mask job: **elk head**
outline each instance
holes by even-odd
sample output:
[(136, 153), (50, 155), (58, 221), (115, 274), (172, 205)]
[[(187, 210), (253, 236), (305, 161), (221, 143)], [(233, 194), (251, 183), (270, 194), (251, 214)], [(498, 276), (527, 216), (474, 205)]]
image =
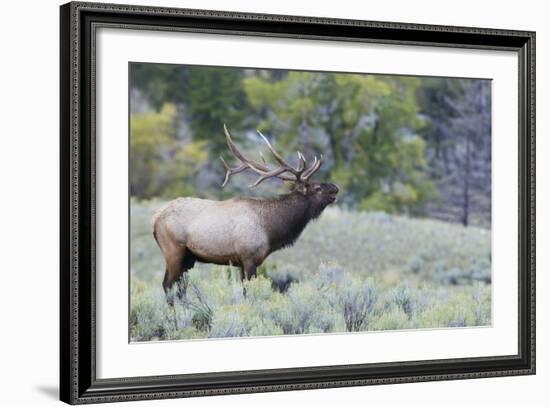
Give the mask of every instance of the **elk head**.
[(319, 159), (315, 157), (313, 163), (308, 167), (306, 159), (301, 152), (297, 151), (298, 161), (298, 165), (293, 166), (286, 161), (274, 148), (264, 135), (257, 129), (258, 135), (263, 139), (275, 160), (280, 166), (276, 168), (270, 168), (263, 156), (260, 152), (262, 163), (248, 158), (243, 155), (236, 146), (226, 126), (224, 124), (224, 131), (229, 149), (234, 156), (240, 161), (240, 165), (231, 168), (221, 156), (220, 158), (226, 170), (225, 178), (222, 187), (227, 184), (231, 176), (250, 169), (260, 176), (250, 187), (255, 187), (264, 181), (270, 178), (277, 178), (290, 184), (291, 192), (305, 195), (315, 208), (319, 208), (318, 216), (326, 206), (336, 201), (336, 197), (339, 190), (335, 184), (329, 183), (322, 183), (311, 181), (312, 176), (318, 171), (323, 162), (323, 155), (321, 154)]

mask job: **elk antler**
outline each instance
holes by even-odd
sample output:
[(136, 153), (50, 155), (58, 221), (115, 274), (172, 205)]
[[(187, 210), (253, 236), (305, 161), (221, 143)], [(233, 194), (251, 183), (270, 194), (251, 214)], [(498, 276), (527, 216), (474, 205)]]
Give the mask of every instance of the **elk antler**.
[(323, 162), (323, 155), (321, 154), (319, 159), (318, 161), (317, 157), (314, 158), (314, 162), (310, 168), (304, 172), (303, 177), (302, 175), (302, 180), (307, 183), (313, 174), (318, 171)]
[[(226, 185), (231, 176), (239, 173), (249, 168), (261, 176), (249, 187), (255, 187), (265, 180), (271, 178), (278, 178), (284, 181), (289, 181), (295, 183), (306, 184), (314, 173), (319, 169), (323, 159), (322, 154), (319, 161), (316, 156), (314, 162), (306, 171), (306, 160), (301, 152), (297, 152), (299, 162), (297, 167), (291, 166), (273, 147), (264, 135), (258, 129), (257, 132), (264, 141), (277, 162), (281, 165), (274, 169), (269, 168), (262, 154), (260, 153), (263, 163), (248, 159), (240, 152), (234, 143), (230, 134), (224, 123), (224, 131), (229, 149), (234, 156), (242, 163), (236, 167), (230, 167), (222, 157), (220, 158), (226, 170), (226, 175), (222, 187)], [(287, 176), (286, 172), (292, 174)]]

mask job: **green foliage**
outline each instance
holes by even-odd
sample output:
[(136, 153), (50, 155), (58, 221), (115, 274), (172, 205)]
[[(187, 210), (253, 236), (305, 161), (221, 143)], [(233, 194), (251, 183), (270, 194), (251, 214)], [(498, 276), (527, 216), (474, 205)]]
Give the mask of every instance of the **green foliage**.
[(276, 326), (273, 321), (263, 318), (258, 313), (256, 309), (253, 305), (247, 303), (243, 303), (233, 306), (222, 307), (216, 315), (209, 336), (214, 338), (229, 337), (256, 336), (270, 336), (283, 334), (282, 328)]
[(166, 145), (172, 144), (175, 134), (175, 130), (174, 123), (176, 112), (175, 106), (167, 103), (160, 112), (150, 112), (141, 114), (133, 115), (131, 121), (130, 168), (130, 187), (132, 195), (143, 196), (152, 196), (157, 192), (154, 184), (155, 180), (155, 173), (159, 171), (160, 158), (162, 154), (161, 150)]
[(194, 334), (187, 329), (191, 324), (192, 313), (185, 309), (178, 310), (177, 314), (167, 305), (164, 294), (161, 289), (153, 290), (142, 282), (136, 279), (132, 279), (131, 284), (131, 305), (129, 320), (131, 339), (138, 341), (150, 341), (177, 337), (181, 335), (188, 338)]
[(467, 302), (462, 302), (469, 300), (463, 296), (460, 301), (454, 301), (442, 304), (437, 307), (433, 307), (421, 315), (419, 317), (418, 323), (420, 327), (428, 327), (432, 326), (443, 327), (456, 327), (475, 326), (476, 320), (475, 311), (469, 306)]
[(201, 141), (189, 142), (184, 142), (176, 138), (176, 129), (175, 125), (176, 113), (175, 105), (166, 103), (159, 112), (154, 111), (150, 112), (132, 114), (131, 121), (130, 154), (130, 195), (146, 198), (165, 195), (170, 196), (175, 194), (188, 195), (195, 193), (190, 179), (198, 172), (198, 166), (206, 160), (207, 154), (204, 148), (205, 142)]
[(326, 332), (334, 331), (336, 319), (335, 310), (332, 310), (326, 296), (322, 295), (314, 285), (297, 283), (292, 285), (284, 297), (279, 297), (284, 299), (279, 301), (273, 312), (272, 317), (281, 328), (285, 334), (300, 334)]
[(149, 64), (135, 63), (130, 65), (131, 86), (141, 91), (152, 104), (154, 109), (159, 110), (166, 102), (178, 106), (178, 112), (188, 123), (194, 140), (203, 140), (208, 144), (208, 148), (215, 157), (226, 148), (222, 131), (224, 122), (236, 128), (243, 120), (247, 112), (245, 96), (242, 83), (243, 70), (220, 67), (205, 67), (162, 64)]
[(259, 303), (267, 301), (272, 297), (274, 293), (272, 289), (272, 283), (269, 279), (259, 276), (248, 281), (245, 281), (243, 285), (246, 291), (246, 300), (252, 304)]
[(406, 315), (411, 318), (416, 310), (416, 300), (413, 292), (408, 285), (401, 285), (392, 290), (392, 299), (394, 304)]
[(408, 315), (398, 308), (394, 307), (389, 310), (378, 317), (373, 319), (369, 326), (370, 330), (380, 330), (382, 331), (407, 329), (411, 328)]
[(271, 279), (273, 288), (277, 289), (278, 291), (282, 293), (286, 292), (292, 283), (299, 282), (301, 278), (301, 271), (296, 267), (291, 264), (281, 264), (283, 265), (273, 267), (267, 271), (267, 277)]
[(362, 281), (357, 278), (349, 279), (340, 292), (340, 302), (342, 306), (346, 328), (348, 332), (365, 330), (368, 329), (368, 319), (373, 310), (376, 299), (377, 291), (372, 281)]
[(424, 260), (421, 256), (415, 255), (409, 260), (408, 265), (410, 270), (414, 273), (418, 273), (423, 269), (424, 265)]
[(277, 136), (277, 143), (285, 150), (299, 149), (314, 154), (324, 152), (329, 161), (330, 169), (325, 171), (325, 176), (345, 189), (344, 202), (354, 206), (358, 201), (361, 209), (421, 213), (423, 202), (435, 196), (435, 189), (425, 174), (426, 162), (424, 158), (425, 143), (413, 132), (422, 126), (414, 94), (419, 84), (418, 79), (375, 75), (334, 74), (303, 72), (290, 72), (284, 79), (276, 82), (260, 77), (249, 77), (244, 80), (244, 86), (250, 104), (263, 119), (260, 125), (262, 129)]
[(330, 289), (334, 287), (340, 286), (343, 282), (345, 278), (343, 269), (337, 262), (333, 261), (327, 262), (321, 262), (319, 265), (318, 276), (317, 274), (316, 278), (319, 282), (319, 288), (325, 290)]
[(167, 102), (175, 104), (179, 104), (188, 100), (187, 95), (189, 89), (190, 69), (184, 69), (180, 66), (170, 64), (130, 63), (130, 82), (133, 87), (141, 90), (152, 105), (155, 110), (158, 110)]
[(216, 67), (196, 67), (190, 70), (190, 75), (187, 98), (188, 114), (195, 139), (207, 141), (214, 157), (227, 150), (223, 134), (223, 127), (225, 123), (232, 127), (238, 127), (246, 113), (246, 100), (241, 82), (243, 74), (241, 70)]

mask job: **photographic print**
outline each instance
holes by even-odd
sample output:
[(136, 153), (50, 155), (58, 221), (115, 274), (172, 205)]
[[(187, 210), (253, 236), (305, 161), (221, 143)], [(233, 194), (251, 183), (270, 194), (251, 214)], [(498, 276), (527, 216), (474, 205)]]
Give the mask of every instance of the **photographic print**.
[(129, 66), (129, 225), (130, 291), (129, 342), (340, 333), (418, 329), (452, 329), (491, 326), (491, 79), (458, 78), (183, 65), (131, 62)]

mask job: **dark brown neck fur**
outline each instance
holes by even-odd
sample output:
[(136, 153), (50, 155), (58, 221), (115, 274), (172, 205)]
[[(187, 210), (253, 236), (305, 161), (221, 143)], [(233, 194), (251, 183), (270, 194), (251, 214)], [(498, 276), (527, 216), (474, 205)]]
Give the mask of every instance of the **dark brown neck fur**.
[(296, 241), (310, 220), (318, 217), (324, 208), (314, 208), (307, 196), (299, 192), (293, 192), (291, 193), (271, 198), (242, 198), (248, 201), (261, 220), (262, 225), (268, 236), (270, 244), (270, 252), (272, 252), (291, 245)]

